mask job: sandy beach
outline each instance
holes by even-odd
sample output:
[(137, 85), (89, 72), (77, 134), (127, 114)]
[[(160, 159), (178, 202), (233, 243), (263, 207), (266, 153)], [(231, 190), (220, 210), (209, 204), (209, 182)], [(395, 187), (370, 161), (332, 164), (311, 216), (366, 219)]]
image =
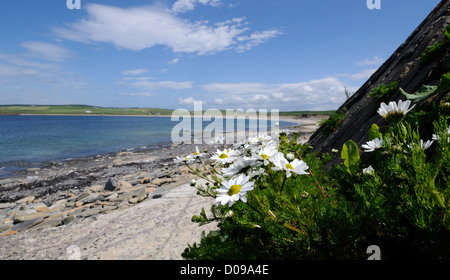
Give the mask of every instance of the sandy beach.
[[(199, 214), (202, 208), (208, 210), (213, 202), (212, 198), (204, 198), (196, 194), (196, 189), (190, 186), (189, 182), (196, 177), (182, 164), (174, 164), (173, 159), (178, 156), (194, 152), (194, 145), (171, 145), (154, 150), (125, 152), (75, 160), (62, 163), (53, 163), (46, 167), (29, 170), (17, 177), (0, 180), (0, 219), (0, 260), (14, 259), (23, 260), (43, 259), (48, 260), (81, 259), (91, 260), (96, 259), (107, 260), (111, 259), (128, 260), (144, 259), (149, 260), (174, 260), (181, 259), (181, 254), (188, 245), (199, 241), (203, 231), (207, 232), (216, 229), (216, 224), (209, 224), (201, 227), (191, 221), (192, 216)], [(21, 221), (16, 217), (6, 226), (7, 221), (16, 213), (40, 205), (41, 212), (37, 209), (23, 215), (40, 215), (39, 225), (44, 221), (48, 222), (52, 214), (46, 208), (56, 209), (57, 200), (67, 203), (64, 217), (67, 221), (54, 226), (47, 227), (34, 225), (29, 228), (16, 226)], [(280, 120), (297, 123), (297, 126), (289, 127), (289, 130), (299, 132), (301, 142), (306, 142), (318, 126), (318, 122), (326, 116), (295, 117), (280, 116)], [(105, 190), (110, 180), (117, 182), (124, 182), (122, 187), (114, 190)], [(130, 196), (119, 203), (117, 199), (140, 190), (144, 192), (138, 196)], [(78, 210), (82, 218), (77, 217), (68, 221), (68, 214)], [(199, 148), (216, 150), (216, 146), (204, 144)], [(111, 203), (113, 195), (116, 199), (113, 207)], [(68, 210), (67, 205), (71, 204), (76, 205)], [(90, 211), (94, 211), (93, 215), (85, 214)], [(85, 200), (94, 196), (96, 200)]]

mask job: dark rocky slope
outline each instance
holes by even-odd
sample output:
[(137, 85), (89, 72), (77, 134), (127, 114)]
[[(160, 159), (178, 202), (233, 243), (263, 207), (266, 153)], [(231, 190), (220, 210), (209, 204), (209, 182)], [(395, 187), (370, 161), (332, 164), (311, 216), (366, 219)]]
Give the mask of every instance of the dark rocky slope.
[[(377, 112), (380, 102), (387, 103), (391, 101), (405, 100), (398, 88), (402, 88), (409, 93), (413, 93), (422, 85), (438, 85), (442, 75), (450, 71), (450, 61), (449, 44), (445, 44), (440, 51), (435, 53), (426, 60), (422, 59), (423, 53), (435, 43), (446, 40), (445, 30), (450, 23), (450, 1), (445, 0), (440, 3), (393, 54), (369, 79), (364, 85), (341, 106), (337, 112), (348, 110), (344, 118), (337, 128), (330, 134), (326, 133), (327, 127), (323, 124), (311, 137), (309, 142), (313, 147), (315, 152), (320, 154), (330, 152), (334, 149), (341, 150), (342, 146), (347, 140), (351, 139), (357, 143), (359, 147), (368, 141), (368, 133), (373, 122), (380, 126), (385, 122)], [(370, 92), (381, 85), (388, 85), (394, 82), (399, 82), (396, 90), (382, 100), (369, 96)], [(448, 90), (439, 93), (426, 100), (419, 102), (440, 102), (449, 96)], [(331, 162), (336, 164), (340, 159), (339, 155)]]

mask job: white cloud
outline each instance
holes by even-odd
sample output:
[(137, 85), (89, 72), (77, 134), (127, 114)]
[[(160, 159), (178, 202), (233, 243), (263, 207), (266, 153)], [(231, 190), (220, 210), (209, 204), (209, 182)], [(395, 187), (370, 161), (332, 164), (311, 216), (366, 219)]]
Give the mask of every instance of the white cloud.
[(179, 0), (174, 3), (172, 7), (172, 11), (176, 13), (183, 13), (189, 11), (194, 10), (195, 7), (197, 3), (202, 3), (200, 4), (214, 6), (216, 7), (220, 5), (220, 0)]
[(51, 104), (75, 102), (77, 95), (84, 93), (85, 88), (88, 84), (80, 78), (77, 74), (66, 69), (62, 65), (55, 63), (44, 63), (33, 60), (29, 53), (20, 55), (0, 53), (0, 87), (2, 90), (2, 103), (7, 104)]
[(127, 70), (122, 72), (121, 74), (127, 76), (133, 76), (142, 74), (148, 72), (148, 69), (146, 69), (140, 68), (142, 69)]
[(223, 108), (231, 109), (236, 108), (270, 109), (289, 110), (329, 110), (336, 109), (346, 100), (344, 83), (334, 77), (319, 79), (305, 82), (276, 84), (256, 83), (215, 83), (203, 85), (200, 87), (209, 93), (203, 98), (210, 104), (220, 105)]
[(177, 63), (178, 63), (179, 59), (177, 58), (175, 58), (173, 59), (168, 62), (168, 64), (173, 65)]
[[(59, 38), (86, 43), (104, 43), (113, 44), (116, 48), (138, 51), (160, 45), (167, 47), (176, 53), (193, 53), (199, 55), (212, 54), (226, 50), (245, 51), (281, 34), (278, 30), (274, 29), (259, 31), (251, 33), (248, 27), (248, 23), (244, 22), (242, 18), (234, 19), (212, 24), (207, 21), (192, 22), (182, 18), (167, 10), (153, 6), (145, 6), (125, 8), (96, 4), (88, 4), (83, 7), (89, 16), (76, 22), (68, 24), (66, 28), (55, 28), (54, 31)], [(212, 4), (218, 1), (198, 1), (202, 3)], [(184, 1), (186, 6), (193, 1)]]
[(376, 56), (371, 59), (366, 59), (362, 61), (354, 61), (355, 65), (359, 66), (376, 65), (381, 65), (384, 61), (383, 59), (377, 56)]
[(155, 82), (151, 81), (147, 81), (143, 80), (144, 81), (137, 81), (130, 84), (132, 86), (137, 88), (146, 89), (157, 89), (161, 88), (176, 89), (189, 89), (193, 87), (193, 82), (191, 81), (184, 82), (170, 81), (159, 81)]
[(182, 105), (189, 105), (194, 104), (195, 99), (193, 97), (183, 98), (179, 97), (178, 99), (178, 103)]
[(20, 45), (30, 52), (26, 56), (31, 56), (46, 60), (58, 62), (62, 62), (67, 58), (73, 56), (73, 53), (67, 49), (57, 45), (49, 43), (36, 41), (32, 41), (28, 42), (25, 42)]

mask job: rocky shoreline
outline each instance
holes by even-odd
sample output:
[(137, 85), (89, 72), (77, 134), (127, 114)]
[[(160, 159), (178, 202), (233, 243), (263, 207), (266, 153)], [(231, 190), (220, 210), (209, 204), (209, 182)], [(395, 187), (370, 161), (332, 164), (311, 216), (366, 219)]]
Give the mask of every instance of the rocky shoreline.
[[(213, 201), (196, 195), (196, 190), (188, 184), (195, 177), (184, 164), (175, 164), (172, 160), (178, 156), (195, 152), (195, 145), (181, 145), (164, 146), (157, 149), (118, 153), (53, 163), (41, 168), (28, 169), (17, 177), (0, 180), (0, 259), (67, 259), (66, 249), (71, 245), (64, 239), (77, 240), (78, 248), (83, 248), (83, 259), (179, 259), (186, 244), (198, 241), (202, 231), (215, 229), (215, 224), (200, 227), (191, 221), (192, 215), (197, 215), (202, 208), (208, 209)], [(300, 141), (305, 142), (316, 128), (320, 117), (310, 118), (290, 119), (291, 121), (302, 122), (300, 126), (290, 127), (290, 131), (299, 131)], [(147, 250), (151, 252), (143, 257), (136, 253), (126, 253), (119, 243), (124, 242), (123, 237), (127, 240), (134, 239), (132, 230), (122, 230), (124, 223), (126, 228), (134, 228), (139, 232), (134, 241), (135, 246), (141, 247), (140, 242), (149, 243)], [(93, 234), (107, 246), (102, 249), (91, 245)], [(152, 242), (145, 240), (156, 231), (163, 235)], [(197, 146), (202, 150), (219, 148), (215, 146), (205, 144)], [(105, 234), (117, 236), (114, 240), (103, 240)], [(165, 223), (159, 227), (153, 227), (149, 220), (158, 224), (164, 219)], [(108, 232), (104, 231), (102, 224), (107, 224)], [(172, 249), (161, 252), (161, 246)], [(92, 235), (84, 235), (90, 227)], [(143, 215), (138, 219), (137, 215), (141, 210)], [(170, 219), (172, 211), (178, 214)], [(166, 236), (165, 241), (161, 244), (161, 237)], [(182, 236), (174, 241), (173, 236)], [(181, 205), (185, 205), (182, 209), (176, 210)], [(149, 223), (143, 224), (147, 218)], [(139, 239), (140, 234), (144, 240)], [(122, 224), (121, 228), (116, 227)]]
[(189, 171), (184, 165), (172, 163), (177, 154), (187, 154), (192, 152), (192, 145), (174, 145), (158, 149), (136, 152), (124, 152), (64, 162), (56, 163), (46, 167), (29, 169), (23, 172), (25, 176), (0, 180), (0, 237), (32, 229), (64, 225), (96, 215), (130, 207), (148, 198), (154, 199), (159, 197), (163, 187), (180, 182), (189, 177)]

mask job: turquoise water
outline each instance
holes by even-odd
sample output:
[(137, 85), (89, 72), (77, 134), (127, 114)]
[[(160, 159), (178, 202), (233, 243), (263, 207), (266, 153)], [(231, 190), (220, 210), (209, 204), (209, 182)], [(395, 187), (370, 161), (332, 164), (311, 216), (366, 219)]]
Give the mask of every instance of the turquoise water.
[[(117, 152), (125, 150), (148, 149), (156, 148), (160, 145), (171, 145), (171, 131), (178, 122), (172, 121), (170, 117), (138, 117), (106, 116), (0, 116), (0, 178), (5, 178), (17, 171), (32, 167), (38, 167), (43, 164), (53, 161), (57, 161)], [(280, 122), (280, 127), (292, 125), (292, 123)], [(210, 122), (203, 122), (204, 129)]]

